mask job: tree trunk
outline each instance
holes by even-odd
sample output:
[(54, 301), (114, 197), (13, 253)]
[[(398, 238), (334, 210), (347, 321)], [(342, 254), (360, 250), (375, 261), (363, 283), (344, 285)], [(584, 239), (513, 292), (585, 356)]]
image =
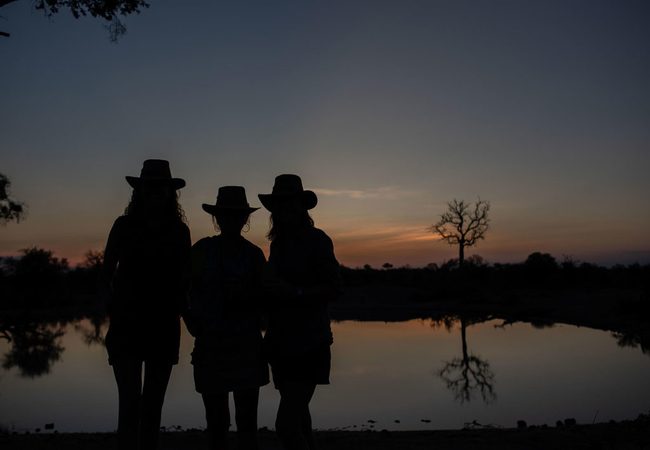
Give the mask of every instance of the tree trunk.
[(464, 243), (459, 243), (459, 268), (461, 268), (462, 270), (464, 263)]
[(463, 361), (464, 361), (466, 368), (469, 364), (469, 359), (467, 347), (466, 332), (466, 323), (465, 319), (461, 316), (460, 320), (461, 322), (461, 333), (462, 343)]

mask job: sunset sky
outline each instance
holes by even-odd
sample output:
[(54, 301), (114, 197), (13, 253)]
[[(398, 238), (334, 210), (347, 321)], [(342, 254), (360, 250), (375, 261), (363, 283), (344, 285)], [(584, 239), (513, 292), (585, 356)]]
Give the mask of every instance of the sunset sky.
[[(425, 230), (439, 218), (450, 199), (490, 200), (492, 222), (486, 239), (466, 254), (478, 253), (491, 262), (520, 262), (535, 250), (601, 264), (650, 262), (650, 4), (646, 1), (320, 1), (151, 1), (151, 8), (124, 20), (129, 32), (116, 44), (111, 44), (101, 21), (90, 18), (75, 20), (66, 9), (49, 21), (26, 0), (21, 0), (0, 9), (0, 31), (11, 32), (11, 38), (0, 38), (0, 172), (12, 179), (12, 196), (30, 205), (26, 221), (0, 228), (0, 256), (16, 255), (22, 247), (39, 246), (77, 263), (85, 251), (103, 249), (108, 231), (131, 197), (124, 175), (138, 175), (146, 158), (169, 159), (173, 175), (188, 181), (181, 197), (194, 241), (215, 232), (200, 203), (214, 203), (219, 185), (244, 185), (252, 206), (261, 206), (256, 194), (271, 192), (275, 175), (295, 172), (320, 198), (313, 215), (317, 226), (332, 236), (338, 261), (351, 267), (384, 264), (422, 266), (454, 257), (457, 251)], [(263, 209), (254, 214), (247, 238), (268, 252), (268, 213)]]

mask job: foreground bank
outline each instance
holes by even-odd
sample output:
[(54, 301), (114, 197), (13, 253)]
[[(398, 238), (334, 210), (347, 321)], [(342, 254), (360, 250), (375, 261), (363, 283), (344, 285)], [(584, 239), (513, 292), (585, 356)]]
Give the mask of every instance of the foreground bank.
[[(435, 449), (439, 450), (506, 449), (604, 449), (621, 450), (650, 448), (650, 415), (640, 415), (637, 420), (616, 423), (547, 428), (535, 427), (512, 429), (475, 429), (428, 431), (318, 431), (316, 435), (321, 450), (350, 450), (354, 449), (405, 450)], [(16, 450), (57, 450), (114, 449), (116, 444), (114, 433), (62, 433), (60, 434), (0, 435), (0, 448)], [(160, 450), (202, 449), (207, 448), (206, 434), (201, 431), (194, 430), (182, 432), (167, 432), (160, 435)], [(262, 430), (259, 435), (261, 449), (282, 449), (273, 431)], [(236, 448), (235, 433), (230, 433), (230, 448)]]

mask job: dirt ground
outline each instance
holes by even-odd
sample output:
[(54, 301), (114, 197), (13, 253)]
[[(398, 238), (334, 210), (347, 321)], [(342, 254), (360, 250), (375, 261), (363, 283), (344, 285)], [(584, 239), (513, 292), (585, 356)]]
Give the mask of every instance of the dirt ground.
[[(612, 424), (581, 425), (559, 428), (548, 428), (534, 427), (519, 429), (487, 429), (424, 431), (317, 431), (317, 440), (321, 450), (351, 450), (356, 449), (399, 450), (460, 450), (554, 449), (576, 449), (605, 450), (650, 449), (650, 420), (646, 419)], [(115, 433), (62, 433), (60, 434), (0, 435), (0, 448), (22, 450), (55, 450), (116, 449)], [(159, 450), (203, 449), (207, 448), (206, 434), (201, 431), (187, 431), (161, 433)], [(265, 430), (259, 433), (260, 449), (278, 450), (282, 448), (274, 432)], [(236, 448), (236, 433), (230, 433), (230, 448)]]

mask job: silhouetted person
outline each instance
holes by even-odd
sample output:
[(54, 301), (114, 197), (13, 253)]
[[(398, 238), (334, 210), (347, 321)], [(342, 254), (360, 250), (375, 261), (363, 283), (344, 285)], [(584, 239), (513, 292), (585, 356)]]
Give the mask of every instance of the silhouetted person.
[(216, 205), (202, 204), (203, 210), (212, 215), (215, 228), (221, 234), (199, 240), (192, 248), (192, 270), (191, 313), (184, 317), (189, 330), (196, 337), (192, 360), (196, 390), (201, 393), (205, 407), (210, 449), (227, 449), (227, 435), (230, 424), (229, 392), (233, 392), (239, 449), (257, 449), (257, 414), (259, 387), (269, 383), (268, 365), (262, 354), (262, 338), (259, 308), (262, 272), (266, 260), (261, 249), (241, 236), (242, 228), (248, 224), (251, 213), (260, 208), (249, 207), (244, 188), (239, 186), (227, 186), (219, 188)]
[(334, 255), (332, 241), (324, 232), (314, 227), (314, 223), (308, 212), (317, 205), (316, 193), (303, 189), (301, 178), (295, 175), (281, 175), (276, 178), (272, 193), (258, 196), (262, 203), (271, 213), (271, 228), (268, 234), (271, 244), (269, 262), (277, 276), (265, 280), (265, 288), (272, 298), (265, 341), (265, 346), (272, 370), (275, 387), (280, 391), (281, 399), (276, 420), (276, 430), (284, 446), (288, 449), (315, 449), (316, 445), (312, 431), (309, 405), (317, 384), (329, 384), (332, 336), (328, 302), (336, 299), (341, 295), (339, 272), (339, 265)]
[[(133, 187), (133, 194), (123, 216), (117, 218), (108, 237), (100, 279), (102, 295), (110, 317), (110, 324), (106, 339), (106, 346), (117, 383), (119, 396), (118, 449), (156, 449), (164, 397), (172, 368), (178, 361), (180, 338), (180, 316), (189, 285), (190, 232), (184, 221), (184, 213), (178, 202), (177, 190), (185, 186), (185, 180), (172, 177), (168, 162), (163, 160), (146, 160), (143, 165), (140, 177), (126, 177), (127, 182)], [(141, 377), (144, 362), (144, 383)]]

